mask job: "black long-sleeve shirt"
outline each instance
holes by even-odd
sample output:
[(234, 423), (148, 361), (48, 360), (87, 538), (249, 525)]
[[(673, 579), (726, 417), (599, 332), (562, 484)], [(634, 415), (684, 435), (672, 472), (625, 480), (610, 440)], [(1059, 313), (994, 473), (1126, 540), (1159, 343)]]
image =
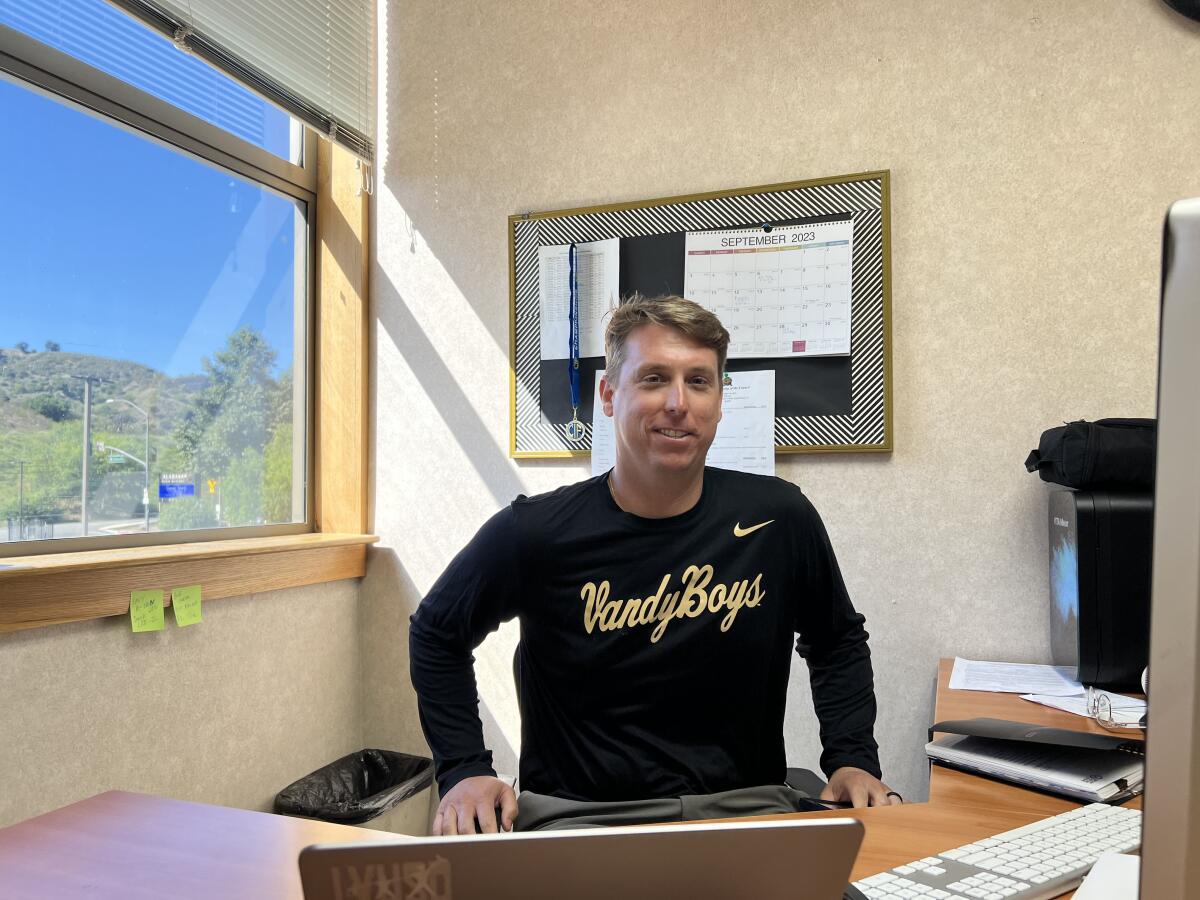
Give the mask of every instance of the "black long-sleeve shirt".
[(686, 514), (651, 520), (625, 513), (614, 503), (604, 475), (531, 498), (521, 497), (491, 518), (448, 567), (411, 619), (410, 666), (423, 728), (435, 758), (442, 793), (465, 777), (494, 773), (480, 724), (472, 651), (500, 622), (520, 618), (520, 641), (515, 662), (522, 722), (521, 788), (570, 799), (602, 801), (711, 793), (745, 786), (782, 783), (785, 777), (783, 719), (792, 645), (807, 662), (823, 748), (821, 767), (827, 774), (846, 764), (880, 775), (873, 725), (876, 711), (865, 621), (852, 607), (821, 519), (798, 487), (780, 479), (708, 468), (700, 501)]

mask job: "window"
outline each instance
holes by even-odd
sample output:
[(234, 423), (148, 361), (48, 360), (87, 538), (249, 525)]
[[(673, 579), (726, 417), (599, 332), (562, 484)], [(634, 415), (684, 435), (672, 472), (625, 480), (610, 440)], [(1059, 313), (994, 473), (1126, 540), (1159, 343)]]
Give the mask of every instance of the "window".
[[(8, 175), (0, 237), (0, 555), (244, 535), (289, 533), (311, 529), (310, 467), (311, 232), (316, 205), (313, 160), (299, 150), (299, 125), (231, 82), (167, 46), (187, 64), (169, 72), (145, 62), (166, 42), (95, 0), (51, 3), (64, 21), (122, 19), (89, 31), (92, 64), (105, 63), (100, 35), (121, 32), (119, 64), (104, 64), (119, 80), (0, 25), (0, 106), (26, 139), (0, 142), (0, 165)], [(0, 0), (0, 23), (15, 25), (77, 55), (65, 28), (48, 29), (46, 15), (17, 16), (36, 4)], [(204, 110), (200, 97), (225, 98)]]

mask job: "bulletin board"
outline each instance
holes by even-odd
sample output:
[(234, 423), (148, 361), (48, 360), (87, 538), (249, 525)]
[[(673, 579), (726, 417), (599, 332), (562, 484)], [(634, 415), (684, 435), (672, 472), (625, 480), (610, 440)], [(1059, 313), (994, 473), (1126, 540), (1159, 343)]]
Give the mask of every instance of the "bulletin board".
[(847, 355), (729, 359), (725, 371), (775, 370), (775, 448), (777, 452), (890, 452), (892, 448), (890, 317), (889, 171), (877, 172), (577, 209), (522, 214), (509, 217), (511, 320), (511, 455), (515, 458), (562, 458), (588, 456), (591, 447), (594, 373), (605, 366), (603, 355), (580, 358), (581, 386), (579, 417), (585, 426), (582, 440), (571, 441), (566, 430), (572, 416), (567, 360), (542, 358), (539, 249), (619, 238), (620, 296), (677, 294), (685, 296), (685, 247), (689, 233), (760, 229), (764, 234), (806, 224), (853, 231), (850, 296), (852, 316)]

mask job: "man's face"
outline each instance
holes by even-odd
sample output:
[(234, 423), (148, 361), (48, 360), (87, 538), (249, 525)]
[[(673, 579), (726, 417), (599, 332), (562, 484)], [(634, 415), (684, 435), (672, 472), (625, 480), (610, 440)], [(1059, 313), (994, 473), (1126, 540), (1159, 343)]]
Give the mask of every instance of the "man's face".
[(632, 466), (647, 475), (693, 470), (700, 473), (721, 416), (722, 389), (716, 351), (695, 342), (674, 328), (645, 324), (632, 331), (626, 339), (625, 354), (616, 385), (602, 379), (601, 392), (604, 413), (613, 418), (618, 462), (623, 466)]

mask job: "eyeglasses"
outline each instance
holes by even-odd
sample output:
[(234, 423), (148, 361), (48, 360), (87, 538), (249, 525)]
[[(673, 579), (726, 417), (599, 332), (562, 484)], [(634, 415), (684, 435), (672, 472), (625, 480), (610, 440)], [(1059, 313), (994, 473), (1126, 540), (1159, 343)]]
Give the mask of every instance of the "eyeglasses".
[(1125, 733), (1139, 733), (1145, 730), (1145, 703), (1117, 694), (1113, 694), (1088, 685), (1086, 698), (1088, 715), (1095, 720), (1097, 724), (1108, 730)]

